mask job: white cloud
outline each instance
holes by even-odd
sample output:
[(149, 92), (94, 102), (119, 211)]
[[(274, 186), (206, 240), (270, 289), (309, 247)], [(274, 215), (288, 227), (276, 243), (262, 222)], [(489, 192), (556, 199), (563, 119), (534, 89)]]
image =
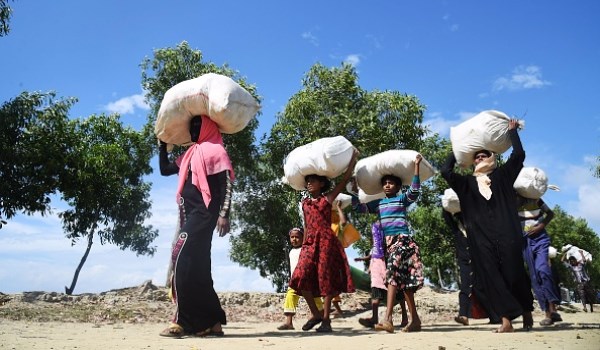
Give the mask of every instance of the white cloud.
[(344, 63), (345, 62), (353, 66), (353, 67), (357, 67), (360, 63), (361, 59), (359, 54), (350, 54), (344, 59)]
[(508, 90), (510, 91), (528, 89), (538, 89), (552, 84), (548, 81), (542, 79), (542, 73), (540, 68), (532, 65), (532, 66), (517, 66), (510, 75), (496, 79), (493, 84), (493, 90), (496, 91)]
[(302, 38), (306, 40), (311, 44), (314, 46), (319, 46), (319, 42), (317, 37), (309, 31), (305, 32), (304, 31), (301, 35)]
[(455, 32), (459, 30), (459, 26), (458, 24), (454, 24), (450, 26), (450, 31)]
[(133, 114), (135, 109), (137, 108), (148, 111), (149, 107), (144, 100), (144, 94), (137, 94), (135, 95), (127, 96), (113, 102), (111, 102), (105, 106), (106, 110), (112, 113), (127, 114)]
[(457, 118), (450, 119), (444, 118), (441, 113), (434, 112), (429, 114), (424, 120), (424, 124), (428, 125), (432, 132), (437, 133), (444, 138), (449, 136), (450, 127), (455, 126), (477, 114), (476, 112), (463, 112), (456, 113)]

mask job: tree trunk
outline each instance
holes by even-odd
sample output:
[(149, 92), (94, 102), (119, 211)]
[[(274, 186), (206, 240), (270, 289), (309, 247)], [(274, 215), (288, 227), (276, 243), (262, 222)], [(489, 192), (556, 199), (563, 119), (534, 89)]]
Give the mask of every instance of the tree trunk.
[(438, 265), (437, 270), (438, 277), (439, 283), (441, 288), (444, 289), (444, 284), (442, 278), (441, 270), (440, 269)]
[(65, 287), (65, 293), (68, 295), (72, 295), (72, 293), (74, 289), (78, 279), (78, 276), (85, 262), (86, 261), (92, 246), (93, 242), (93, 233), (90, 233), (89, 237), (88, 238), (88, 244), (85, 252), (76, 270), (70, 287)]

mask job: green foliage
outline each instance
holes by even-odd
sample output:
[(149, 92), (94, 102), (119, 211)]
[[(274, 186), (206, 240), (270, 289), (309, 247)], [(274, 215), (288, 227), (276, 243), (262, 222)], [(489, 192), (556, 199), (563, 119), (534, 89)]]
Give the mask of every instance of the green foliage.
[(10, 25), (9, 27), (10, 19), (12, 14), (12, 10), (10, 6), (8, 4), (8, 0), (0, 0), (0, 37), (7, 35), (10, 31)]
[[(166, 91), (180, 82), (194, 78), (207, 73), (216, 73), (230, 77), (247, 90), (260, 102), (255, 86), (250, 84), (234, 70), (230, 68), (225, 64), (220, 67), (211, 62), (203, 62), (203, 56), (201, 51), (191, 49), (186, 41), (184, 41), (174, 48), (164, 48), (155, 50), (153, 58), (145, 58), (140, 65), (142, 69), (142, 85), (146, 93), (145, 98), (150, 107), (150, 111), (144, 131), (149, 143), (157, 145), (154, 133), (154, 127), (162, 99)], [(224, 135), (223, 139), (235, 170), (238, 184), (245, 182), (245, 177), (253, 172), (256, 165), (254, 159), (257, 155), (254, 133), (258, 125), (258, 121), (255, 117), (244, 130), (232, 135)], [(179, 155), (183, 151), (180, 147), (174, 151), (174, 155)]]
[(73, 98), (56, 100), (54, 93), (31, 93), (25, 92), (0, 106), (0, 151), (2, 155), (0, 159), (0, 214), (10, 219), (19, 212), (48, 214), (50, 210), (51, 194), (59, 193), (71, 208), (57, 214), (62, 220), (65, 235), (74, 243), (80, 238), (86, 237), (88, 242), (87, 250), (78, 268), (70, 292), (74, 287), (78, 273), (89, 251), (94, 233), (99, 235), (101, 244), (112, 243), (123, 249), (130, 249), (138, 254), (152, 255), (156, 249), (150, 245), (157, 235), (157, 231), (142, 223), (150, 216), (149, 183), (143, 182), (143, 176), (152, 172), (149, 164), (153, 149), (144, 134), (123, 126), (118, 116), (92, 116), (86, 119), (68, 119), (69, 108), (77, 101)]
[[(574, 245), (591, 253), (594, 258), (592, 262), (587, 264), (587, 270), (593, 284), (596, 288), (600, 288), (600, 237), (589, 227), (584, 219), (580, 218), (575, 218), (567, 213), (558, 206), (553, 207), (554, 217), (548, 225), (546, 229), (551, 238), (551, 245), (557, 249), (560, 253), (561, 247), (569, 244)], [(560, 281), (572, 289), (575, 287), (571, 276), (566, 268), (559, 262), (560, 258), (558, 257), (552, 260), (552, 264), (559, 264), (558, 269), (560, 277)]]
[(93, 115), (86, 119), (72, 120), (69, 124), (69, 133), (73, 139), (73, 146), (69, 152), (69, 157), (65, 165), (65, 170), (62, 174), (59, 188), (65, 200), (72, 208), (60, 213), (67, 236), (74, 241), (80, 237), (97, 233), (103, 243), (114, 243), (122, 249), (128, 248), (139, 254), (153, 255), (155, 248), (149, 246), (158, 234), (152, 227), (143, 225), (144, 220), (150, 216), (151, 203), (147, 200), (151, 185), (143, 181), (143, 176), (151, 173), (152, 169), (149, 164), (153, 149), (146, 141), (143, 134), (122, 125), (118, 115)]
[(56, 99), (55, 93), (25, 92), (0, 106), (0, 148), (0, 179), (0, 216), (10, 219), (19, 212), (23, 212), (29, 215), (38, 212), (43, 215), (50, 212), (50, 197), (57, 189), (59, 182), (59, 175), (63, 169), (72, 141), (69, 137), (68, 128), (68, 112), (71, 106), (75, 103), (77, 99)]
[[(442, 209), (439, 204), (438, 206), (418, 206), (416, 209), (409, 212), (409, 221), (415, 234), (414, 237), (419, 246), (424, 267), (425, 276), (432, 283), (438, 286), (443, 287), (450, 285), (458, 280), (456, 262), (453, 234), (448, 226), (444, 221), (442, 215)], [(441, 275), (442, 281), (439, 280)]]

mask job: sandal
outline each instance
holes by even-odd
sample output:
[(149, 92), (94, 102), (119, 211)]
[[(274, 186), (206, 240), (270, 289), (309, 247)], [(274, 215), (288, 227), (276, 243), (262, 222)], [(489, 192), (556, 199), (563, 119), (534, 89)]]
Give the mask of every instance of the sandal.
[(374, 328), (376, 323), (370, 318), (359, 318), (358, 322), (363, 326), (369, 328)]
[(379, 323), (374, 326), (374, 329), (378, 331), (380, 331), (384, 330), (389, 333), (394, 333), (394, 327), (392, 323), (388, 321), (384, 321), (381, 323)]
[(554, 324), (554, 321), (550, 318), (544, 318), (543, 320), (538, 323), (542, 326), (548, 326)]
[(277, 327), (278, 330), (294, 330), (294, 329), (293, 325), (285, 324), (285, 323)]
[(323, 333), (330, 333), (332, 332), (331, 323), (330, 321), (325, 321), (321, 323), (321, 324), (316, 330), (316, 332)]
[(323, 319), (310, 319), (302, 326), (302, 330), (305, 331), (306, 331), (310, 330), (323, 321)]
[(561, 322), (563, 321), (561, 316), (558, 312), (555, 312), (551, 313), (551, 320), (555, 322)]
[(185, 334), (183, 327), (177, 324), (174, 323), (159, 333), (159, 335), (165, 337), (178, 338), (182, 338)]
[(453, 319), (458, 323), (466, 326), (469, 325), (469, 321), (467, 317), (465, 316), (457, 316)]

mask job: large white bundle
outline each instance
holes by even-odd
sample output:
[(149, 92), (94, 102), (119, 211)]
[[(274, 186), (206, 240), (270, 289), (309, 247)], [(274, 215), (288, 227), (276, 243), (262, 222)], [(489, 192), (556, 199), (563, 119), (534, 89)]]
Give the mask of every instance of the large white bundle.
[(542, 197), (548, 188), (548, 179), (544, 171), (536, 167), (523, 167), (513, 185), (514, 189), (523, 197), (533, 199), (538, 199)]
[[(476, 152), (485, 149), (500, 154), (508, 150), (511, 146), (511, 142), (508, 133), (508, 127), (510, 119), (507, 115), (502, 112), (494, 110), (486, 110), (450, 129), (450, 137), (453, 151), (459, 166), (465, 168), (473, 164), (473, 158)], [(520, 121), (520, 126), (524, 126), (524, 122)]]
[(461, 211), (459, 199), (456, 193), (453, 189), (449, 188), (445, 190), (443, 195), (441, 199), (442, 203), (443, 209), (453, 214), (457, 213)]
[[(393, 175), (401, 179), (403, 185), (410, 185), (414, 174), (414, 161), (418, 152), (411, 150), (390, 150), (359, 160), (355, 168), (355, 174), (358, 186), (367, 194), (372, 195), (382, 192), (381, 178), (386, 175)], [(420, 164), (419, 173), (421, 182), (425, 181), (435, 174), (435, 170), (428, 161), (423, 158)]]
[(352, 157), (354, 150), (353, 146), (344, 136), (336, 136), (334, 137), (322, 138), (302, 146), (299, 146), (288, 154), (284, 162), (284, 176), (291, 187), (297, 190), (305, 190), (305, 176), (314, 174), (330, 178), (334, 178), (342, 174), (347, 167)]
[(194, 116), (205, 115), (211, 118), (218, 126), (221, 132), (231, 134), (241, 131), (257, 113), (260, 107), (256, 100), (250, 93), (229, 77), (213, 73), (208, 73), (196, 78), (181, 82), (170, 88), (165, 94), (161, 103), (155, 127), (155, 133), (161, 141), (171, 144), (184, 145), (190, 143), (189, 122)]
[(384, 192), (380, 192), (375, 194), (370, 195), (365, 193), (362, 189), (359, 189), (359, 193), (358, 194), (360, 203), (368, 203), (375, 200), (383, 198), (385, 198), (385, 194)]
[(585, 258), (588, 262), (592, 262), (592, 257), (591, 253), (576, 246), (569, 244), (567, 244), (561, 248), (561, 250), (567, 257), (567, 259), (571, 257), (572, 256), (576, 258), (577, 260), (581, 260), (581, 252), (578, 250), (582, 250)]
[(335, 199), (333, 205), (332, 203), (333, 209), (334, 210), (336, 210), (336, 208), (338, 200), (341, 204), (342, 209), (344, 209), (350, 205), (351, 205), (352, 201), (352, 197), (350, 195), (343, 193), (339, 193), (337, 197)]

